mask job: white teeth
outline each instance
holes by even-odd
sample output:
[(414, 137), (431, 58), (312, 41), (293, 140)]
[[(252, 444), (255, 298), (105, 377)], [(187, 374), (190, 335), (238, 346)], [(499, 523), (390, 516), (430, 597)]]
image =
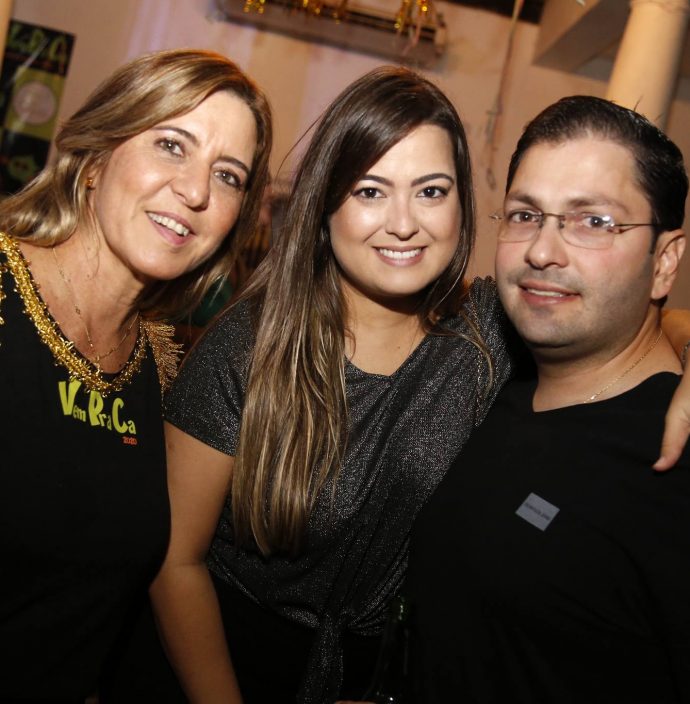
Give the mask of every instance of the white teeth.
[(153, 213), (148, 213), (149, 218), (153, 221), (167, 228), (172, 230), (177, 234), (185, 238), (190, 232), (189, 228), (176, 221), (171, 218)]
[(529, 288), (525, 289), (534, 295), (550, 297), (565, 297), (567, 294), (555, 291), (538, 290)]
[(400, 251), (383, 248), (379, 248), (379, 252), (384, 256), (388, 258), (400, 260), (408, 259), (412, 258), (416, 256), (421, 252), (421, 248), (414, 249), (412, 250)]

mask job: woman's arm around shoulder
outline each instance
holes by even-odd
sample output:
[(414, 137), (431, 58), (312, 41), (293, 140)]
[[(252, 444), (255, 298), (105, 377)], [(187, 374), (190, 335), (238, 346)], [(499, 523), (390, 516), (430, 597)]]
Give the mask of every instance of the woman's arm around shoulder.
[(169, 489), (171, 506), (171, 539), (165, 561), (150, 590), (153, 607), (164, 648), (191, 704), (241, 704), (241, 697), (229, 654), (216, 594), (205, 561), (229, 488), (232, 474), (233, 458), (205, 444), (166, 422), (166, 439)]

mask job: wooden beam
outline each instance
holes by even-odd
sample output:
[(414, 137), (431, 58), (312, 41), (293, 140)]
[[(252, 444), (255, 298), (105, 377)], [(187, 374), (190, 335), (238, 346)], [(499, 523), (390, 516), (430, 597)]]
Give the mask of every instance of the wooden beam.
[(631, 11), (613, 69), (607, 93), (608, 98), (640, 112), (664, 129), (676, 87), (690, 13), (690, 0), (665, 0), (664, 4), (655, 0), (636, 0), (631, 7)]
[(270, 0), (264, 3), (260, 13), (253, 10), (246, 11), (244, 0), (217, 0), (218, 7), (227, 21), (253, 25), (263, 30), (276, 32), (309, 42), (318, 42), (375, 55), (402, 63), (410, 63), (423, 68), (432, 68), (445, 50), (446, 28), (440, 15), (437, 24), (426, 23), (417, 42), (412, 41), (409, 31), (398, 33), (395, 29), (396, 16), (394, 12), (384, 13), (371, 6), (348, 3), (346, 15), (341, 20), (335, 20), (330, 12), (338, 3), (324, 2), (322, 11), (318, 16), (301, 10), (290, 0)]
[(587, 0), (585, 4), (572, 0), (546, 0), (543, 11), (535, 53), (535, 64), (573, 73), (590, 60), (604, 53), (617, 43), (622, 35), (629, 12), (629, 4), (623, 0)]

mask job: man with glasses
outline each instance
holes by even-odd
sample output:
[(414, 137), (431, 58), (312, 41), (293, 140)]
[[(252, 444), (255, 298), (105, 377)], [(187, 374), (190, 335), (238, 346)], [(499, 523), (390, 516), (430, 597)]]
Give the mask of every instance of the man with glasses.
[(509, 383), (417, 519), (412, 544), (408, 587), (415, 611), (416, 664), (421, 676), (416, 702), (557, 703), (690, 702), (690, 455), (686, 449), (676, 470), (662, 474), (653, 473), (666, 408), (680, 377), (681, 364), (660, 328), (660, 310), (674, 280), (685, 245), (682, 227), (688, 183), (680, 151), (642, 116), (601, 99), (581, 96), (563, 99), (540, 114), (527, 127), (510, 162), (504, 208), (494, 216), (499, 225), (496, 274), (500, 295), (508, 316), (534, 356), (537, 378)]

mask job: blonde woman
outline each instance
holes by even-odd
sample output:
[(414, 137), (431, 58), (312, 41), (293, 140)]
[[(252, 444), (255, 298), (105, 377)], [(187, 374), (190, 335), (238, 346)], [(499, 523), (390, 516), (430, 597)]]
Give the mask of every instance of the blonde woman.
[(166, 550), (169, 528), (160, 397), (175, 372), (177, 355), (165, 320), (193, 309), (213, 281), (228, 271), (235, 251), (253, 231), (260, 205), (271, 141), (270, 111), (262, 92), (226, 57), (203, 51), (186, 50), (151, 53), (121, 68), (97, 88), (56, 137), (57, 159), (24, 190), (0, 205), (0, 403), (5, 410), (0, 428), (0, 554), (4, 572), (0, 585), (0, 699), (82, 701), (96, 689), (103, 662), (120, 629), (125, 614), (155, 574)]

